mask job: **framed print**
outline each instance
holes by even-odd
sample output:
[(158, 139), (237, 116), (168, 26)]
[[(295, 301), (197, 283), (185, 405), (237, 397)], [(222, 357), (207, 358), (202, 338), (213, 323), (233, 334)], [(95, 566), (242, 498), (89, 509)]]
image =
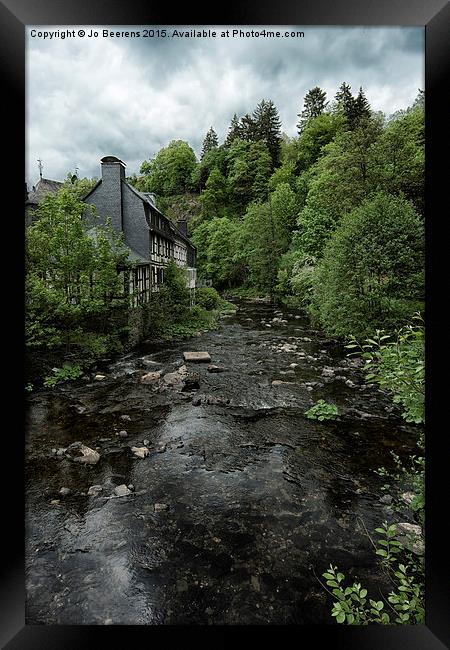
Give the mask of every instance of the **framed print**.
[(192, 7), (170, 12), (138, 2), (65, 5), (5, 0), (0, 4), (6, 135), (12, 140), (3, 157), (5, 179), (14, 180), (6, 232), (14, 258), (5, 265), (5, 312), (18, 322), (6, 335), (12, 358), (5, 371), (23, 421), (5, 427), (5, 463), (13, 472), (4, 485), (5, 556), (2, 584), (2, 640), (5, 648), (93, 647), (99, 643), (231, 644), (248, 635), (249, 642), (272, 644), (293, 635), (303, 642), (348, 649), (443, 649), (449, 641), (446, 539), (440, 494), (445, 495), (444, 434), (437, 415), (445, 400), (434, 372), (433, 351), (446, 336), (439, 332), (436, 252), (444, 171), (438, 160), (445, 151), (446, 102), (443, 93), (448, 65), (449, 8), (446, 2), (348, 3), (261, 7), (254, 4), (203, 14)]

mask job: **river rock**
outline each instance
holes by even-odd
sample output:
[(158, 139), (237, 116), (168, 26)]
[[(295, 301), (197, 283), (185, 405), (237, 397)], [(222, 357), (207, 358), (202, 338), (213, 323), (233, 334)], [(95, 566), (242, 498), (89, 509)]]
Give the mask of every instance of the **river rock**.
[(230, 403), (230, 399), (226, 398), (218, 397), (211, 395), (210, 395), (206, 397), (206, 403), (209, 405), (221, 405), (219, 406), (231, 404)]
[(278, 349), (283, 352), (295, 352), (297, 349), (297, 345), (289, 343), (285, 343)]
[(124, 414), (120, 416), (120, 419), (126, 421), (131, 421), (131, 417), (127, 414)]
[(389, 505), (391, 504), (393, 499), (391, 495), (387, 494), (385, 495), (383, 495), (380, 499), (380, 501), (382, 504)]
[(169, 505), (165, 503), (155, 503), (154, 506), (154, 511), (156, 512), (165, 511), (169, 509)]
[(424, 541), (422, 535), (422, 530), (420, 526), (406, 522), (397, 523), (396, 531), (396, 535), (399, 542), (402, 543), (405, 548), (418, 555), (423, 555), (425, 551)]
[(271, 384), (273, 386), (278, 386), (284, 384), (293, 384), (293, 382), (289, 382), (280, 380), (273, 380)]
[(192, 401), (192, 405), (194, 406), (198, 406), (201, 404), (202, 400), (201, 396), (197, 395), (193, 397)]
[(202, 351), (187, 351), (183, 353), (183, 358), (185, 362), (205, 363), (203, 362), (209, 363), (211, 362), (211, 358), (208, 352)]
[(126, 430), (122, 430), (117, 433), (117, 436), (124, 438), (128, 436), (128, 434)]
[(200, 374), (197, 372), (191, 372), (186, 375), (186, 376), (184, 380), (184, 385), (183, 390), (189, 391), (190, 390), (195, 390), (199, 388), (200, 388)]
[(143, 375), (140, 380), (142, 384), (153, 384), (157, 382), (161, 377), (161, 372), (157, 371), (153, 372), (150, 372)]
[(100, 454), (96, 451), (86, 446), (80, 442), (75, 442), (70, 445), (66, 450), (66, 455), (74, 461), (79, 463), (86, 464), (96, 464), (100, 459)]
[(402, 492), (401, 498), (405, 504), (410, 505), (413, 501), (414, 500), (416, 495), (412, 492), (404, 492), (403, 494)]
[(92, 485), (94, 486), (90, 486), (87, 493), (88, 496), (98, 496), (99, 493), (103, 491), (103, 487), (100, 485)]
[(121, 484), (114, 489), (114, 494), (118, 497), (126, 496), (127, 495), (132, 494), (131, 490), (125, 484)]
[(295, 363), (291, 363), (289, 366), (290, 368), (294, 368), (298, 367), (299, 364)]
[(325, 366), (322, 371), (322, 377), (332, 377), (335, 375), (335, 371), (333, 368), (326, 366)]
[(225, 368), (223, 367), (212, 364), (211, 364), (207, 367), (207, 371), (211, 373), (220, 373), (225, 371)]
[(96, 374), (93, 379), (95, 380), (93, 381), (102, 381), (107, 378), (106, 377), (106, 376), (101, 374)]
[(143, 458), (147, 457), (149, 453), (149, 449), (147, 447), (143, 446), (144, 447), (131, 447), (131, 452), (132, 450), (133, 454), (139, 458)]
[(61, 487), (60, 491), (59, 489), (59, 494), (63, 495), (61, 496), (66, 496), (70, 494), (71, 492), (71, 490), (69, 488), (65, 487)]
[(163, 378), (163, 382), (164, 386), (168, 387), (183, 388), (188, 375), (187, 367), (183, 364), (179, 369), (173, 372), (165, 374)]

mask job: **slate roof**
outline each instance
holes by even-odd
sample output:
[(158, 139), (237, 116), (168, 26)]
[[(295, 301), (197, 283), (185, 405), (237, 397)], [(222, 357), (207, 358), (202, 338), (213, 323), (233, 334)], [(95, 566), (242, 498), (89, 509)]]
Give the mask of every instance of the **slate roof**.
[(36, 185), (33, 191), (29, 192), (27, 201), (24, 203), (27, 205), (37, 205), (41, 202), (45, 195), (49, 193), (53, 193), (57, 191), (63, 186), (63, 182), (61, 182), (43, 178), (41, 178)]

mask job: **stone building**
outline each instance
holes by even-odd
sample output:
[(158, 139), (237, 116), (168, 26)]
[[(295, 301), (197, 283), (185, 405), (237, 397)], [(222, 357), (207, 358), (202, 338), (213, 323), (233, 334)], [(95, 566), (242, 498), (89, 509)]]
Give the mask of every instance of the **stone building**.
[(130, 291), (135, 293), (135, 305), (147, 302), (152, 291), (157, 291), (159, 286), (164, 280), (164, 270), (170, 258), (174, 259), (177, 265), (187, 269), (188, 286), (194, 290), (196, 281), (196, 249), (187, 236), (186, 221), (180, 221), (175, 224), (157, 209), (154, 194), (140, 192), (127, 182), (125, 175), (125, 164), (115, 156), (106, 156), (101, 159), (101, 178), (88, 194), (82, 198), (88, 205), (94, 205), (101, 225), (109, 218), (115, 231), (124, 233), (124, 242), (130, 250), (129, 258), (137, 264), (130, 277)]

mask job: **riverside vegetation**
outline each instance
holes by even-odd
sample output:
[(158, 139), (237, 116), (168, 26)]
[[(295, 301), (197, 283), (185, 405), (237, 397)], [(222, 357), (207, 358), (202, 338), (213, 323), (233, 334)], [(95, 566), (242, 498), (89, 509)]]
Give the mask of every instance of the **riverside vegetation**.
[[(221, 145), (212, 126), (205, 137), (199, 161), (189, 143), (176, 139), (140, 167), (140, 173), (127, 179), (139, 190), (156, 193), (159, 207), (171, 218), (188, 215), (190, 236), (198, 248), (198, 276), (211, 279), (215, 288), (197, 290), (196, 306), (190, 307), (182, 273), (171, 263), (161, 293), (152, 299), (154, 334), (166, 337), (183, 336), (215, 326), (220, 310), (228, 307), (217, 292), (242, 296), (266, 296), (289, 307), (305, 310), (314, 325), (348, 345), (349, 354), (358, 354), (366, 361), (367, 381), (390, 393), (406, 421), (417, 425), (417, 452), (408, 468), (398, 462), (395, 476), (379, 469), (391, 482), (395, 508), (402, 512), (402, 491), (411, 490), (410, 506), (418, 526), (424, 527), (424, 327), (422, 319), (424, 311), (424, 93), (420, 91), (413, 105), (388, 117), (372, 110), (361, 88), (355, 96), (344, 82), (330, 103), (321, 88), (312, 88), (304, 98), (303, 110), (299, 113), (298, 136), (291, 138), (282, 133), (279, 114), (272, 100), (262, 100), (251, 114), (233, 117), (226, 139)], [(123, 241), (107, 226), (87, 233), (80, 218), (84, 206), (80, 200), (92, 181), (67, 178), (64, 188), (41, 203), (35, 223), (27, 229), (27, 307), (26, 340), (29, 351), (45, 352), (47, 369), (64, 359), (45, 381), (47, 386), (78, 376), (86, 365), (122, 349), (126, 329), (120, 316), (128, 306), (120, 290), (120, 269), (127, 265)], [(394, 587), (389, 595), (371, 598), (359, 583), (344, 587), (345, 576), (333, 565), (324, 574), (334, 602), (332, 612), (338, 623), (423, 623), (423, 560), (410, 541), (403, 542), (394, 524), (384, 523), (376, 529), (380, 539), (372, 545)], [(323, 420), (339, 416), (333, 404), (317, 403), (306, 416)]]

